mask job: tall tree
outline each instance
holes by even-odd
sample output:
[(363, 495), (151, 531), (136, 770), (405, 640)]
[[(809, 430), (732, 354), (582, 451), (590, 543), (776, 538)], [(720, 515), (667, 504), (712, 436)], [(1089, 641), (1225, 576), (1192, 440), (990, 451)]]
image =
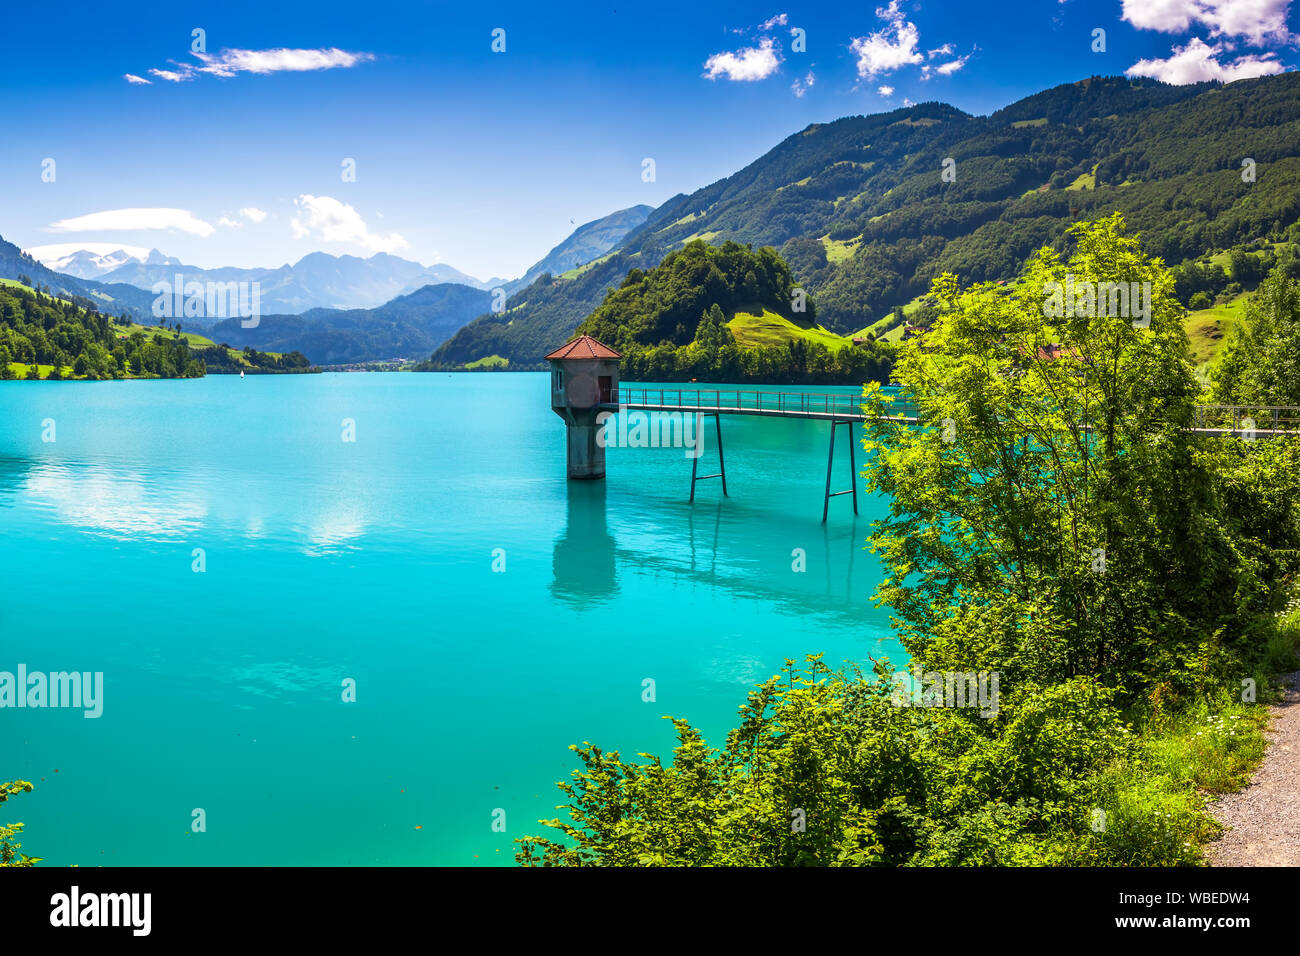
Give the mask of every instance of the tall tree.
[(1280, 266), (1268, 276), (1248, 299), (1243, 317), (1232, 327), (1222, 355), (1211, 372), (1216, 400), (1225, 404), (1300, 405), (1300, 280), (1289, 278)]
[[(1088, 673), (1135, 692), (1162, 676), (1189, 683), (1208, 634), (1235, 614), (1242, 570), (1216, 517), (1210, 478), (1192, 452), (1188, 427), (1199, 392), (1172, 278), (1159, 260), (1147, 258), (1117, 215), (1071, 228), (1069, 257), (1043, 248), (1013, 287), (987, 283), (961, 291), (951, 274), (935, 279), (932, 293), (941, 311), (928, 331), (904, 343), (895, 371), (902, 397), (926, 427), (914, 430), (879, 421), (869, 427), (867, 482), (891, 503), (874, 539), (888, 569), (878, 596), (893, 608), (909, 652), (940, 668), (1004, 671), (1012, 678), (1048, 682)], [(900, 403), (870, 385), (867, 401), (883, 415), (898, 411)], [(1118, 283), (1130, 293), (1128, 309), (1121, 302), (1104, 283)], [(1124, 314), (1100, 315), (1100, 301)]]

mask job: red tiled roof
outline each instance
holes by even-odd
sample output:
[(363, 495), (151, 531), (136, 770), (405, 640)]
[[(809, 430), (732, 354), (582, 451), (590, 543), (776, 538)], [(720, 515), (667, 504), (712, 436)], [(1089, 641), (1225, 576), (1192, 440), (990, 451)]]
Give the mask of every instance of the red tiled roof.
[(584, 334), (545, 356), (545, 360), (568, 359), (621, 359), (622, 355), (590, 336)]
[(1039, 347), (1036, 354), (1036, 358), (1047, 361), (1053, 361), (1067, 355), (1076, 359), (1081, 359), (1081, 355), (1078, 350), (1073, 347), (1055, 343), (1051, 343)]

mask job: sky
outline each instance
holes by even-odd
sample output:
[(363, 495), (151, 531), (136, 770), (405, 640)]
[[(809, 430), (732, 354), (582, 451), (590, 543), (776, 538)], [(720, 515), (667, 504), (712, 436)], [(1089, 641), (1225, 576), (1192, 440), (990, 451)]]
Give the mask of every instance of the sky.
[(94, 8), (14, 4), (5, 12), (4, 76), (0, 84), (0, 236), (23, 247), (157, 249), (192, 266), (276, 267), (314, 251), (367, 256), (383, 251), (428, 265), (444, 262), (481, 279), (516, 277), (582, 223), (638, 203), (656, 205), (730, 175), (807, 125), (936, 99), (981, 115), (1045, 88), (1095, 75), (1143, 75), (1178, 83), (1238, 79), (1292, 69), (1300, 62), (1300, 18), (1288, 0), (895, 0), (882, 4), (612, 2), (595, 6), (546, 3), (231, 2), (174, 4), (139, 0)]

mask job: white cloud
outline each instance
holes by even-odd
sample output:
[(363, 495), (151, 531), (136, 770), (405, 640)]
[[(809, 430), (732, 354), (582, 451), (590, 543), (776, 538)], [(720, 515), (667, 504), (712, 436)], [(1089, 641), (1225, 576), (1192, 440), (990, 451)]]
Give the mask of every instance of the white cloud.
[(943, 76), (948, 76), (961, 70), (969, 60), (971, 55), (966, 55), (933, 67), (928, 64), (922, 67), (921, 75), (923, 79), (928, 79), (933, 75), (937, 74)]
[(770, 38), (763, 38), (757, 47), (744, 48), (734, 52), (725, 52), (711, 55), (704, 65), (707, 72), (703, 74), (706, 78), (713, 79), (723, 76), (732, 81), (755, 81), (765, 79), (777, 70), (781, 61), (774, 48), (774, 41)]
[(890, 97), (894, 94), (895, 88), (892, 86), (886, 85), (882, 85), (878, 87), (877, 91), (880, 96), (886, 98)]
[(1255, 45), (1289, 42), (1295, 38), (1286, 25), (1291, 0), (1122, 0), (1122, 19), (1140, 29), (1148, 29), (1166, 33), (1184, 33), (1194, 25), (1209, 27), (1212, 36), (1237, 37), (1245, 39)]
[[(256, 207), (244, 207), (239, 210), (238, 217), (253, 223), (260, 223), (266, 219), (267, 213)], [(245, 222), (223, 215), (218, 221), (218, 225), (236, 229), (244, 227)]]
[(182, 66), (179, 71), (174, 71), (152, 68), (147, 72), (165, 81), (178, 83), (187, 81), (193, 78), (193, 71), (191, 67)]
[(1196, 0), (1123, 0), (1121, 19), (1140, 29), (1150, 29), (1162, 32), (1177, 33), (1185, 32), (1201, 12), (1201, 4)]
[(954, 49), (951, 43), (944, 43), (941, 47), (928, 51), (927, 57), (932, 59), (938, 56), (945, 56), (952, 55)]
[(759, 25), (759, 30), (770, 30), (778, 26), (786, 26), (788, 23), (788, 14), (782, 13), (771, 18)]
[(810, 70), (802, 80), (796, 78), (791, 88), (797, 97), (802, 97), (806, 91), (814, 86), (816, 79), (815, 74)]
[(408, 247), (409, 243), (400, 234), (392, 233), (386, 236), (371, 233), (357, 211), (351, 206), (331, 197), (302, 194), (295, 200), (300, 213), (292, 221), (291, 225), (295, 238), (305, 238), (313, 234), (326, 241), (358, 244), (374, 252), (394, 252)]
[(865, 37), (853, 38), (849, 48), (857, 57), (857, 70), (860, 78), (871, 78), (883, 73), (892, 72), (904, 66), (922, 63), (924, 58), (918, 50), (920, 35), (916, 26), (905, 18), (899, 7), (900, 0), (891, 0), (888, 7), (875, 9), (876, 15), (887, 22), (885, 27)]
[(203, 237), (210, 235), (216, 230), (211, 224), (196, 217), (187, 210), (171, 208), (127, 208), (103, 211), (52, 223), (45, 229), (54, 232), (129, 230), (160, 230), (173, 229)]
[(1210, 80), (1217, 80), (1225, 83), (1247, 78), (1280, 73), (1285, 70), (1272, 53), (1244, 55), (1229, 62), (1221, 62), (1220, 57), (1225, 51), (1225, 44), (1210, 45), (1197, 38), (1192, 38), (1185, 47), (1174, 47), (1170, 57), (1163, 59), (1142, 59), (1128, 69), (1125, 75), (1151, 77), (1171, 84), (1182, 85)]
[(126, 73), (122, 76), (131, 84), (136, 85), (152, 85), (150, 80), (131, 73)]
[(200, 52), (193, 54), (205, 65), (195, 68), (200, 72), (229, 78), (240, 72), (246, 72), (263, 75), (278, 72), (300, 72), (352, 67), (360, 63), (375, 59), (372, 54), (347, 52), (336, 48), (308, 49), (279, 48), (266, 50), (230, 49), (216, 55)]
[[(175, 69), (149, 69), (148, 73), (162, 80), (177, 83), (192, 80), (199, 74), (206, 74), (227, 78), (233, 77), (242, 72), (264, 75), (280, 72), (300, 72), (352, 67), (375, 58), (373, 54), (362, 52), (350, 52), (331, 47), (315, 49), (282, 48), (262, 50), (228, 49), (216, 54), (193, 52), (201, 65), (171, 62)], [(129, 82), (147, 84), (151, 81), (126, 73)]]

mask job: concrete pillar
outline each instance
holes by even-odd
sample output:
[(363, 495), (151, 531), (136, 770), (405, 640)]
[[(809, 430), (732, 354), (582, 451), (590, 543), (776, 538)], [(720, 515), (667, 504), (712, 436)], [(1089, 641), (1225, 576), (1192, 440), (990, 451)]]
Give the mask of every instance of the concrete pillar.
[(597, 423), (598, 409), (583, 410), (571, 409), (564, 417), (566, 421), (567, 475), (568, 479), (603, 479), (605, 475), (605, 448), (596, 441), (600, 428)]

